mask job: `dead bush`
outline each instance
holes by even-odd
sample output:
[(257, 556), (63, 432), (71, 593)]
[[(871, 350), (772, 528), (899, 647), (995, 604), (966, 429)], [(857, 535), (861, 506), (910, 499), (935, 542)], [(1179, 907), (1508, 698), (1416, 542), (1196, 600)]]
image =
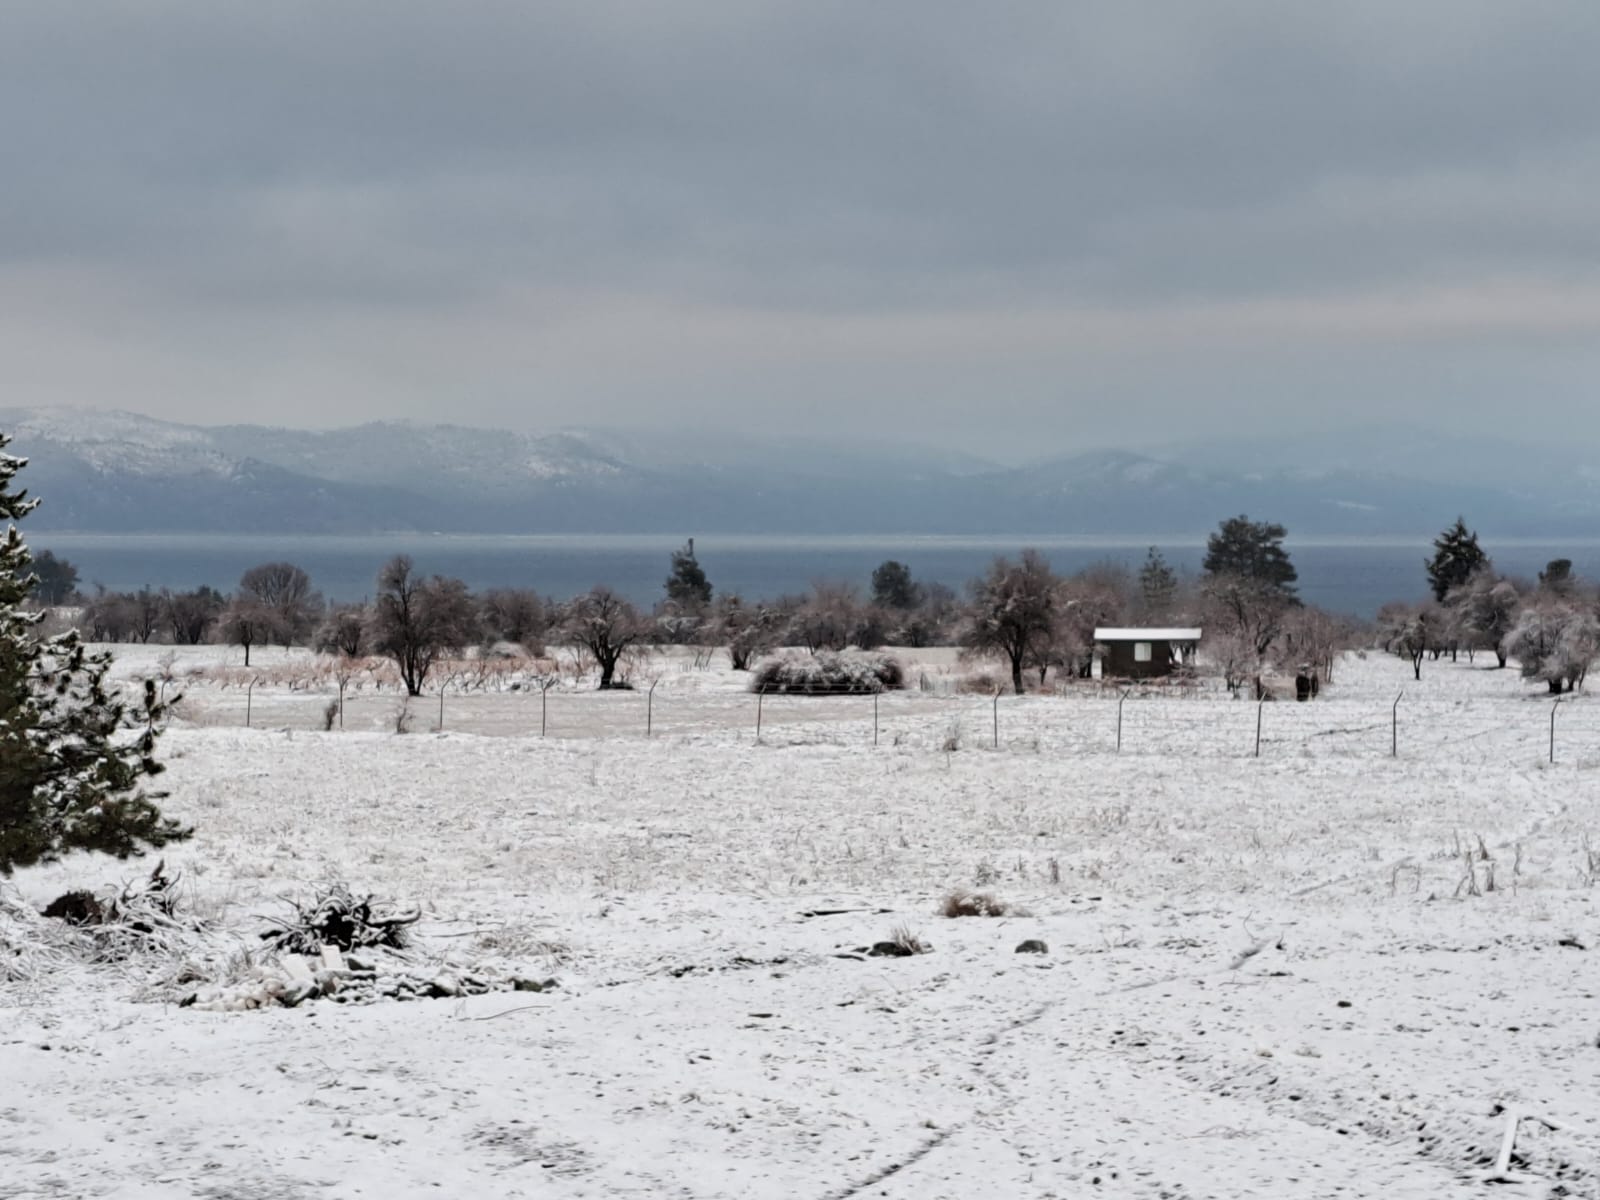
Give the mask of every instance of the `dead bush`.
[(420, 918), (420, 910), (395, 911), (388, 902), (375, 902), (372, 895), (355, 896), (345, 884), (334, 884), (305, 904), (289, 901), (295, 913), (290, 919), (274, 919), (279, 927), (260, 934), (261, 939), (280, 952), (314, 955), (325, 945), (335, 946), (344, 951), (375, 946), (402, 949), (406, 946), (409, 927)]

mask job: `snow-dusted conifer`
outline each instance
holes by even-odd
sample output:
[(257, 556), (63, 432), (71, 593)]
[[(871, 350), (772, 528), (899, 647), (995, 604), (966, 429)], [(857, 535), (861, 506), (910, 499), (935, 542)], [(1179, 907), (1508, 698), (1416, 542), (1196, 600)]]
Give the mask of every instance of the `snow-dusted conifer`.
[(26, 461), (3, 453), (10, 439), (0, 433), (0, 519), (8, 523), (0, 551), (0, 877), (20, 867), (54, 860), (73, 850), (97, 851), (123, 857), (186, 837), (192, 831), (162, 816), (155, 802), (163, 795), (144, 791), (143, 783), (163, 770), (153, 755), (163, 713), (152, 682), (146, 682), (142, 698), (132, 704), (106, 682), (111, 655), (87, 653), (76, 631), (40, 640), (34, 628), (41, 616), (26, 606), (35, 582), (30, 555), (16, 525), (37, 503), (10, 485)]

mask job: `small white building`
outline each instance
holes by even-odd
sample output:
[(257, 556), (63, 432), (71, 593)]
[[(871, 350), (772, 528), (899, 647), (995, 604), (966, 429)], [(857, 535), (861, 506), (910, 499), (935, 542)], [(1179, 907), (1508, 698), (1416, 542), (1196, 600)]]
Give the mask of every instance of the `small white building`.
[(1095, 630), (1094, 639), (1101, 652), (1101, 678), (1153, 678), (1169, 675), (1178, 666), (1192, 660), (1203, 631), (1198, 627), (1173, 627), (1127, 628), (1103, 627)]

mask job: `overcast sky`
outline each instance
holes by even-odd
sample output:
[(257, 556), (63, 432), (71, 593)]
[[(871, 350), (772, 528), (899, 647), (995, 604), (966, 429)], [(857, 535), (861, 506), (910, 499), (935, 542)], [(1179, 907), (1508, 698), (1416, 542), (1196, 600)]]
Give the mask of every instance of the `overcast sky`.
[(119, 406), (171, 419), (327, 426), (389, 416), (542, 430), (575, 423), (894, 435), (1011, 458), (1115, 443), (1133, 446), (1237, 429), (1298, 431), (1401, 418), (1467, 432), (1600, 437), (1600, 5), (1591, 0), (1403, 0), (1033, 3), (518, 0), (220, 3), (215, 0), (0, 0), (0, 348), (6, 404)]

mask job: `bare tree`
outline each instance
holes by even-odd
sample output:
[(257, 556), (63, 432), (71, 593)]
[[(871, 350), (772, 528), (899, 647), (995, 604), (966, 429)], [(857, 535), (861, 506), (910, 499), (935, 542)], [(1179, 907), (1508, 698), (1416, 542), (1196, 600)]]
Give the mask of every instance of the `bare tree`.
[(1332, 682), (1335, 663), (1340, 653), (1354, 645), (1356, 633), (1354, 624), (1347, 618), (1334, 615), (1313, 606), (1306, 606), (1291, 611), (1286, 621), (1284, 647), (1280, 660), (1283, 666), (1308, 666), (1319, 681)]
[(225, 605), (224, 598), (212, 588), (204, 586), (192, 591), (175, 593), (165, 589), (160, 593), (163, 616), (175, 645), (197, 645), (204, 642)]
[(1044, 651), (1035, 650), (1030, 664), (1039, 670), (1041, 686), (1046, 680), (1048, 667), (1056, 666), (1077, 678), (1088, 678), (1092, 675), (1095, 629), (1101, 626), (1122, 624), (1132, 605), (1132, 587), (1126, 570), (1114, 564), (1104, 564), (1086, 569), (1058, 584), (1050, 638)]
[(308, 637), (322, 608), (322, 598), (313, 588), (309, 577), (304, 570), (289, 562), (270, 562), (251, 568), (241, 576), (238, 594), (248, 602), (271, 616), (271, 635), (287, 647)]
[(160, 594), (146, 586), (128, 596), (128, 609), (132, 624), (131, 633), (142, 643), (147, 643), (162, 623), (163, 609)]
[(846, 583), (819, 580), (813, 583), (812, 589), (793, 614), (789, 632), (790, 641), (803, 645), (813, 654), (826, 650), (841, 651), (851, 644), (857, 632), (860, 606), (855, 589)]
[(441, 657), (472, 644), (478, 633), (477, 609), (463, 581), (436, 575), (423, 581), (414, 575), (412, 558), (400, 554), (384, 565), (377, 579), (377, 596), (372, 610), (368, 632), (373, 651), (394, 659), (409, 696), (419, 696), (431, 670)]
[(650, 626), (633, 605), (607, 587), (598, 586), (564, 605), (561, 620), (562, 634), (580, 645), (593, 657), (600, 671), (599, 689), (609, 689), (617, 684), (617, 670), (625, 655), (645, 638)]
[(277, 632), (276, 615), (247, 596), (236, 594), (228, 603), (216, 625), (217, 637), (226, 644), (242, 647), (244, 654), (244, 666), (249, 667), (251, 651), (254, 646), (271, 643)]
[(715, 637), (728, 648), (732, 669), (738, 671), (748, 670), (753, 659), (771, 650), (779, 644), (784, 621), (781, 614), (766, 606), (745, 604), (740, 596), (724, 594), (718, 601), (715, 617)]
[(517, 644), (536, 655), (542, 651), (542, 643), (549, 624), (549, 618), (544, 600), (532, 589), (510, 588), (493, 588), (481, 596), (481, 618), (486, 634), (500, 640)]
[(898, 644), (911, 647), (921, 647), (946, 644), (953, 639), (961, 623), (961, 607), (957, 593), (946, 585), (936, 582), (917, 584), (918, 602), (914, 608), (902, 614), (897, 624), (891, 631), (891, 638)]
[(97, 585), (95, 594), (84, 607), (80, 620), (83, 629), (94, 642), (119, 642), (129, 636), (133, 623), (128, 598), (125, 594), (107, 591), (104, 587)]
[(367, 648), (367, 630), (370, 614), (364, 605), (340, 604), (331, 607), (314, 633), (313, 646), (320, 653), (334, 653), (346, 658), (360, 657)]
[(1271, 579), (1261, 579), (1235, 574), (1212, 574), (1205, 579), (1201, 587), (1206, 624), (1219, 632), (1236, 633), (1246, 637), (1254, 647), (1258, 658), (1264, 656), (1282, 631), (1288, 612), (1299, 603), (1284, 587)]
[(1039, 646), (1046, 645), (1053, 634), (1057, 603), (1057, 581), (1044, 557), (1035, 549), (1025, 549), (1018, 564), (997, 556), (986, 575), (973, 583), (968, 626), (961, 641), (972, 652), (1004, 655), (1009, 660), (1014, 691), (1020, 695), (1023, 690), (1023, 671)]

